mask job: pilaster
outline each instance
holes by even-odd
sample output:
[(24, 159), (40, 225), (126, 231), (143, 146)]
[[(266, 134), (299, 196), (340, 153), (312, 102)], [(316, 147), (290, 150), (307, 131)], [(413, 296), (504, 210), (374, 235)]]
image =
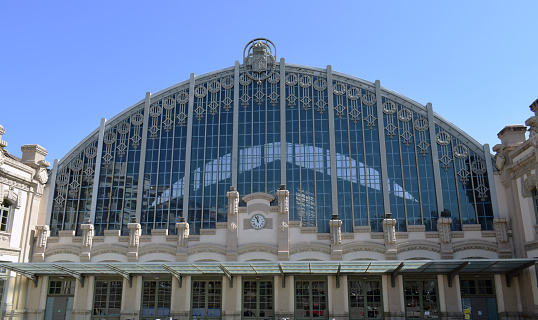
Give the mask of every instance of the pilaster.
[(332, 70), (332, 66), (328, 65), (326, 70), (327, 76), (328, 109), (329, 127), (330, 158), (331, 187), (332, 209), (332, 215), (338, 215), (338, 188), (337, 181), (336, 158), (336, 148), (335, 135), (334, 108), (333, 89)]
[(436, 197), (437, 206), (438, 214), (440, 214), (444, 209), (443, 199), (441, 178), (439, 164), (439, 158), (438, 154), (434, 115), (432, 105), (431, 103), (427, 103), (426, 107), (428, 120), (430, 139), (430, 144), (432, 157), (434, 177)]
[(94, 230), (94, 225), (92, 224), (86, 223), (81, 225), (81, 228), (83, 232), (83, 238), (81, 244), (81, 253), (79, 254), (80, 260), (80, 262), (90, 262), (91, 256), (91, 250), (93, 242)]
[[(84, 219), (89, 218), (90, 222), (95, 222), (95, 217), (97, 205), (98, 192), (100, 172), (101, 170), (102, 155), (104, 134), (107, 120), (104, 118), (102, 118), (100, 124), (98, 139), (97, 151), (97, 155), (95, 161), (94, 177), (93, 181), (92, 192), (92, 198), (90, 210), (90, 216), (88, 217), (85, 216)], [(54, 196), (54, 189), (52, 189), (52, 196)], [(50, 219), (48, 219), (46, 223), (49, 223)], [(54, 174), (54, 183), (56, 179)], [(52, 204), (52, 200), (50, 203)]]
[[(56, 179), (59, 164), (59, 160), (55, 159), (53, 162), (52, 173), (51, 171), (49, 190), (47, 205), (45, 220), (40, 223), (44, 224), (50, 224), (53, 207), (54, 202), (54, 198)], [(93, 204), (96, 201), (92, 201), (92, 206)]]
[(178, 238), (177, 248), (176, 255), (176, 260), (179, 262), (187, 262), (187, 252), (189, 233), (190, 233), (189, 224), (186, 222), (184, 217), (182, 217), (179, 223), (176, 223)]
[(234, 74), (234, 86), (233, 109), (233, 113), (232, 150), (232, 185), (237, 187), (238, 179), (238, 151), (239, 111), (240, 79), (240, 63), (236, 59), (235, 63)]
[(127, 224), (129, 231), (129, 245), (128, 249), (127, 256), (129, 262), (134, 262), (138, 261), (138, 256), (139, 240), (141, 233), (141, 227), (140, 223), (132, 222)]
[(490, 150), (489, 144), (484, 144), (483, 146), (484, 152), (484, 156), (486, 164), (487, 173), (490, 192), (491, 200), (493, 215), (495, 218), (499, 217), (499, 208), (497, 200), (497, 195), (495, 183), (493, 170), (492, 157), (489, 150)]
[(145, 165), (146, 152), (149, 121), (149, 113), (151, 94), (147, 91), (145, 99), (144, 114), (144, 119), (142, 131), (142, 137), (140, 153), (139, 166), (138, 186), (137, 195), (136, 209), (135, 213), (135, 217), (130, 217), (136, 219), (136, 221), (141, 221), (141, 215), (143, 194)]
[[(194, 94), (195, 78), (195, 74), (191, 73), (190, 77), (189, 92), (188, 112), (187, 123), (187, 135), (186, 146), (185, 169), (184, 189), (183, 208), (183, 214), (184, 218), (188, 211), (189, 203), (190, 184), (191, 158), (192, 137), (193, 117)], [(235, 95), (234, 97), (234, 113), (236, 109), (237, 109), (235, 105)], [(234, 95), (238, 88), (235, 86)]]
[(494, 218), (494, 229), (496, 234), (496, 238), (498, 247), (498, 255), (500, 259), (508, 259), (512, 258), (512, 253), (511, 248), (509, 242), (509, 237), (508, 233), (509, 227), (509, 223), (508, 218)]
[(397, 258), (396, 237), (395, 224), (396, 226), (397, 220), (392, 218), (392, 214), (386, 214), (386, 218), (383, 221), (383, 228), (385, 244), (386, 249), (385, 256), (387, 260), (394, 260)]
[(277, 191), (279, 213), (278, 216), (278, 259), (280, 261), (285, 261), (289, 260), (289, 191), (282, 188), (285, 186), (281, 186), (281, 189)]
[(381, 88), (379, 80), (376, 80), (375, 83), (376, 105), (377, 109), (378, 125), (379, 147), (380, 152), (381, 172), (382, 185), (383, 195), (384, 213), (390, 213), (390, 202), (388, 182), (388, 171), (386, 151), (385, 134), (384, 129), (383, 106)]
[(338, 220), (338, 217), (334, 214), (333, 217), (329, 222), (331, 237), (331, 260), (342, 260), (343, 251), (342, 250), (342, 233), (341, 228), (342, 224), (342, 220)]
[(437, 220), (437, 228), (441, 245), (441, 259), (453, 259), (454, 252), (453, 249), (451, 236), (451, 232), (452, 218), (442, 217)]
[(281, 146), (280, 144), (281, 152), (281, 184), (285, 185), (287, 180), (286, 173), (287, 158), (286, 137), (286, 90), (285, 77), (286, 77), (285, 70), (286, 68), (285, 63), (285, 59), (281, 57), (280, 64), (280, 126)]
[(226, 257), (227, 261), (237, 261), (238, 249), (238, 217), (239, 197), (239, 193), (234, 187), (230, 187), (231, 190), (227, 192), (228, 204), (227, 220), (226, 251)]

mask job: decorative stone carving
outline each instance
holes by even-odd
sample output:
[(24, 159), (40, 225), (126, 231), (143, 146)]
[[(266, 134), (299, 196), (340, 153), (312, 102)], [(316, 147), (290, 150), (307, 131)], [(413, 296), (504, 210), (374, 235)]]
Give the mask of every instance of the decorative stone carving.
[(342, 222), (341, 220), (331, 220), (329, 221), (331, 236), (331, 241), (333, 245), (341, 244), (342, 242), (341, 228)]
[(36, 228), (37, 236), (37, 240), (36, 244), (38, 248), (42, 248), (45, 249), (47, 244), (47, 241), (49, 233), (49, 226), (47, 225), (37, 225)]
[(92, 247), (94, 232), (94, 225), (92, 224), (81, 224), (81, 229), (83, 230), (82, 247), (85, 248), (90, 248)]
[(452, 218), (439, 218), (437, 221), (437, 227), (440, 241), (444, 243), (450, 243), (452, 235), (451, 234), (451, 230)]
[(128, 223), (129, 235), (129, 246), (132, 247), (138, 247), (139, 245), (139, 240), (141, 233), (141, 226), (140, 224), (135, 222), (136, 223)]
[(9, 144), (1, 139), (3, 134), (5, 133), (5, 129), (0, 124), (0, 165), (2, 165), (5, 161), (5, 157), (3, 148), (7, 146)]
[(289, 191), (284, 189), (282, 189), (277, 191), (278, 203), (279, 213), (284, 214), (288, 214), (289, 212)]
[(497, 169), (502, 170), (504, 167), (506, 161), (505, 157), (501, 154), (497, 154), (496, 156), (496, 160), (495, 162)]
[(249, 42), (245, 47), (243, 55), (244, 57), (244, 65), (246, 69), (245, 73), (250, 79), (259, 83), (269, 78), (276, 70), (276, 47), (270, 40), (262, 38), (258, 38)]
[(230, 222), (228, 226), (228, 230), (231, 232), (233, 232), (237, 230), (237, 224), (233, 222)]
[(20, 208), (20, 199), (19, 195), (20, 193), (19, 191), (15, 191), (15, 188), (12, 186), (10, 186), (8, 190), (7, 194), (4, 194), (4, 200), (7, 200), (11, 205), (15, 206), (16, 209)]
[(531, 196), (533, 190), (538, 188), (538, 175), (536, 174), (527, 174), (527, 176), (526, 177), (522, 177), (521, 181), (522, 185), (521, 184), (522, 194), (522, 198), (526, 198)]
[(187, 247), (188, 243), (189, 235), (190, 231), (188, 222), (180, 222), (175, 224), (178, 231), (178, 246), (181, 247)]
[(48, 174), (47, 167), (50, 166), (50, 163), (44, 160), (40, 160), (38, 163), (39, 166), (37, 170), (36, 171), (36, 175), (33, 177), (42, 184), (46, 184), (46, 183), (48, 180)]
[(395, 226), (397, 222), (396, 219), (392, 219), (388, 218), (383, 220), (383, 228), (385, 243), (390, 244), (394, 244), (396, 241), (396, 235)]
[(235, 187), (231, 187), (231, 191), (227, 192), (228, 204), (228, 214), (231, 215), (235, 215), (238, 213), (239, 201), (239, 192), (235, 191)]
[(496, 235), (496, 240), (497, 238), (498, 243), (508, 243), (508, 219), (506, 218), (494, 218), (494, 227)]
[(288, 228), (289, 227), (288, 224), (284, 221), (283, 220), (280, 224), (279, 229), (283, 232), (285, 232)]

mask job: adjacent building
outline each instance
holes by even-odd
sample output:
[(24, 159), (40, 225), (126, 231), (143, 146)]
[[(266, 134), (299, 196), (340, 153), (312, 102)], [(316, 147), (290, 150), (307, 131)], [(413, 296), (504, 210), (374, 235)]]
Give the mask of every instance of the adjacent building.
[[(498, 134), (503, 144), (495, 146), (496, 155), (434, 111), (431, 104), (423, 105), (381, 86), (380, 81), (370, 82), (334, 71), (330, 65), (323, 69), (289, 64), (277, 58), (275, 45), (268, 39), (254, 39), (244, 48), (243, 63), (198, 77), (191, 73), (190, 79), (146, 97), (110, 120), (103, 119), (99, 127), (54, 165), (47, 176), (44, 148), (25, 145), (22, 159), (37, 190), (31, 196), (43, 195), (43, 184), (48, 181), (44, 201), (34, 203), (22, 221), (16, 244), (24, 249), (18, 259), (5, 259), (6, 282), (2, 307), (8, 319), (252, 319), (530, 319), (538, 317), (538, 293), (535, 273), (538, 187), (535, 118), (527, 120), (532, 135), (526, 141), (526, 126), (508, 126)], [(12, 212), (13, 198), (4, 197), (3, 205)], [(9, 157), (0, 169), (17, 160)]]

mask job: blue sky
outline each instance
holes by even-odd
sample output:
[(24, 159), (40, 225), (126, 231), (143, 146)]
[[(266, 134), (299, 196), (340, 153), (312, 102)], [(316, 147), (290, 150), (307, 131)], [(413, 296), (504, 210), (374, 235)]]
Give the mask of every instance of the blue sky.
[(7, 149), (19, 157), (21, 145), (37, 143), (49, 150), (48, 161), (60, 158), (97, 127), (103, 117), (109, 119), (145, 97), (145, 91), (154, 93), (188, 79), (191, 72), (199, 75), (231, 66), (242, 57), (242, 50), (247, 42), (256, 37), (267, 37), (276, 44), (279, 58), (284, 57), (288, 63), (320, 67), (333, 66), (333, 70), (371, 81), (380, 80), (381, 85), (423, 104), (432, 102), (434, 111), (464, 130), (481, 143), (498, 144), (497, 134), (506, 124), (521, 124), (532, 115), (528, 107), (538, 96), (538, 48), (537, 1), (446, 1), (256, 1), (236, 2), (226, 1), (190, 2), (168, 1), (4, 1), (0, 2), (0, 123), (7, 130), (2, 139), (9, 143)]

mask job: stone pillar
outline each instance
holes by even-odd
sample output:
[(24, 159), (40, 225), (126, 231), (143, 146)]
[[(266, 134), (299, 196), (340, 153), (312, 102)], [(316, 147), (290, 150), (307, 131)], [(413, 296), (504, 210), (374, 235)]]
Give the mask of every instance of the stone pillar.
[[(452, 218), (442, 217), (437, 220), (437, 227), (439, 235), (441, 246), (441, 259), (453, 259), (453, 253), (454, 255), (453, 248), (451, 238), (451, 230)], [(443, 211), (441, 216), (447, 215)]]
[(85, 280), (85, 284), (83, 288), (79, 280), (75, 281), (75, 290), (73, 307), (72, 312), (72, 320), (90, 320), (93, 309), (93, 304), (92, 306), (95, 281), (93, 276), (88, 276)]
[(34, 252), (33, 257), (33, 262), (44, 262), (44, 254), (46, 250), (47, 241), (49, 234), (49, 226), (47, 225), (39, 225), (37, 226), (36, 227), (36, 240)]
[(127, 255), (128, 257), (128, 261), (130, 262), (134, 262), (138, 261), (138, 256), (139, 240), (141, 233), (141, 225), (135, 221), (137, 220), (132, 218), (131, 223), (128, 223), (129, 235), (129, 246)]
[(170, 314), (174, 320), (189, 320), (190, 313), (191, 295), (191, 276), (184, 276), (182, 280), (182, 284), (179, 288), (178, 281), (174, 276), (172, 279), (171, 310)]
[(342, 238), (341, 231), (342, 221), (338, 219), (338, 215), (333, 215), (332, 220), (329, 221), (331, 237), (331, 260), (342, 260)]
[(496, 238), (498, 246), (498, 252), (499, 258), (504, 259), (508, 259), (512, 258), (512, 254), (511, 249), (509, 242), (509, 237), (508, 233), (509, 227), (507, 218), (494, 218), (494, 229), (496, 233)]
[(397, 257), (396, 239), (396, 235), (395, 226), (397, 222), (396, 219), (392, 219), (392, 214), (388, 213), (383, 221), (383, 228), (386, 251), (385, 254), (387, 260), (395, 260)]
[(176, 260), (179, 262), (187, 262), (187, 251), (189, 234), (190, 234), (189, 224), (186, 222), (184, 217), (181, 217), (179, 223), (176, 223), (176, 227), (178, 235), (177, 249), (176, 254)]
[(89, 223), (84, 223), (86, 224), (81, 224), (81, 228), (83, 231), (83, 237), (81, 245), (81, 252), (79, 255), (81, 263), (82, 262), (90, 262), (91, 256), (91, 250), (93, 241), (94, 231), (94, 225)]
[(139, 319), (140, 313), (142, 296), (143, 284), (142, 276), (133, 276), (132, 281), (132, 287), (129, 286), (128, 280), (124, 278), (123, 282), (122, 299), (121, 305), (120, 320), (132, 320)]
[(222, 279), (222, 320), (242, 320), (241, 314), (242, 290), (242, 276), (237, 276), (233, 277), (233, 287), (230, 287), (230, 283), (228, 278), (224, 276)]
[(238, 241), (238, 219), (239, 197), (239, 193), (235, 187), (230, 187), (230, 191), (227, 194), (228, 201), (227, 224), (227, 230), (228, 228), (226, 239), (226, 257), (227, 261), (237, 261)]
[(289, 260), (289, 191), (285, 189), (283, 184), (277, 192), (279, 213), (278, 216), (278, 259), (280, 261), (285, 261)]

